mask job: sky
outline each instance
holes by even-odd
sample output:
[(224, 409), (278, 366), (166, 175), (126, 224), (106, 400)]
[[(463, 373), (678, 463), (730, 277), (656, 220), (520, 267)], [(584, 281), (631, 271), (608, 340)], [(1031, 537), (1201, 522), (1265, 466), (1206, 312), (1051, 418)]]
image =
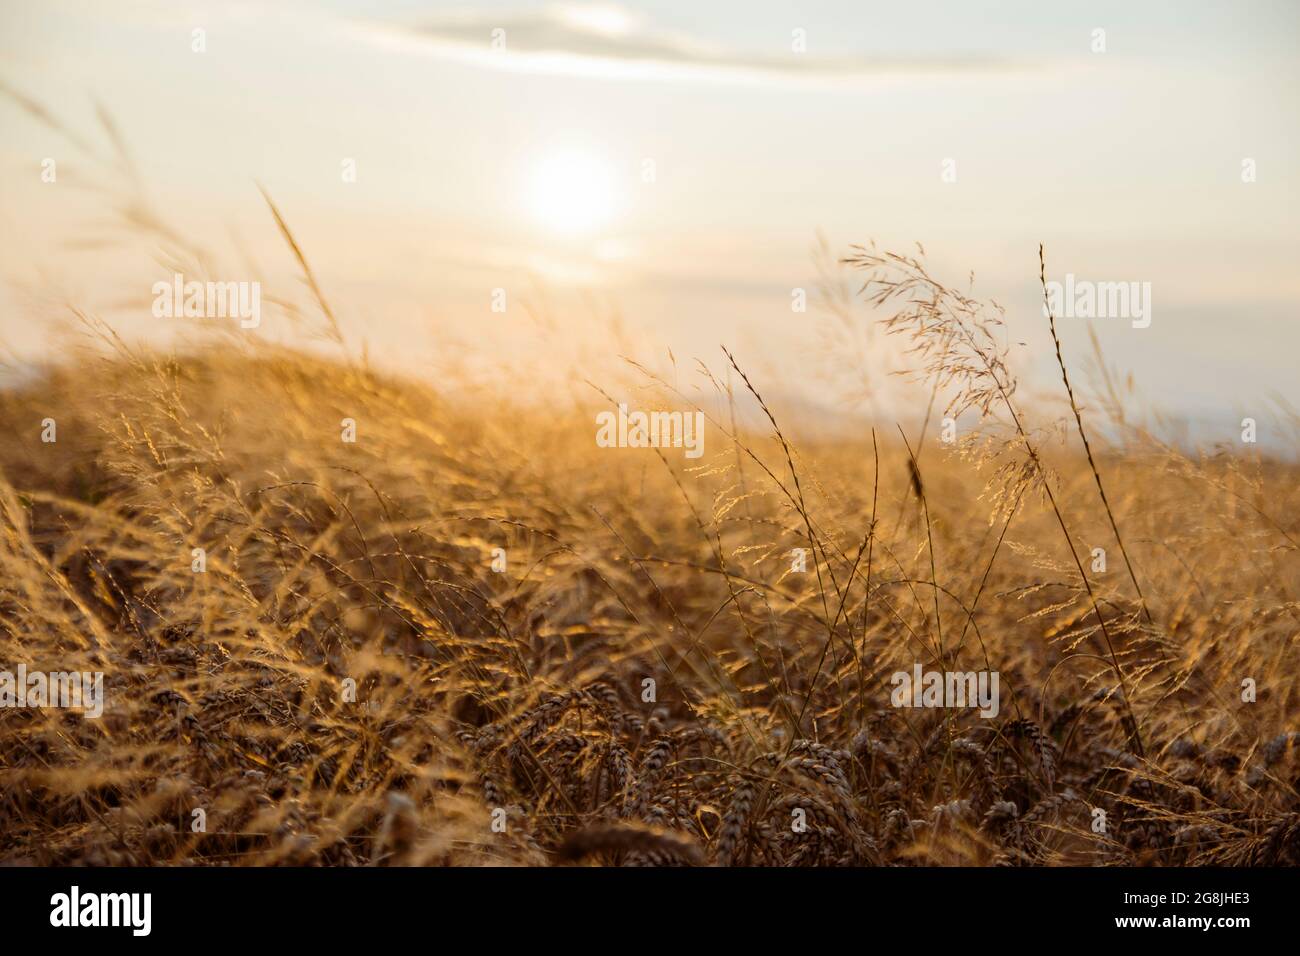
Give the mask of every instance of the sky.
[[(1109, 362), (1138, 383), (1142, 401), (1224, 434), (1244, 415), (1264, 417), (1280, 402), (1300, 407), (1296, 357), (1300, 339), (1300, 125), (1296, 121), (1300, 3), (1173, 3), (453, 3), (365, 0), (192, 3), (0, 0), (0, 82), (76, 131), (75, 143), (0, 96), (0, 342), (25, 358), (58, 358), (57, 314), (73, 301), (133, 335), (162, 339), (176, 330), (149, 315), (149, 287), (167, 273), (156, 242), (120, 222), (129, 196), (140, 195), (184, 239), (204, 249), (222, 279), (257, 277), (297, 292), (296, 271), (257, 187), (274, 198), (354, 341), (380, 362), (432, 376), (454, 359), (527, 394), (555, 367), (591, 374), (624, 356), (717, 364), (724, 343), (795, 407), (840, 407), (856, 372), (897, 403), (888, 373), (901, 365), (897, 345), (869, 328), (876, 315), (860, 309), (863, 331), (849, 335), (818, 304), (817, 242), (839, 258), (856, 242), (909, 252), (921, 242), (933, 271), (1007, 308), (1009, 343), (1028, 383), (1049, 386), (1053, 365), (1038, 283), (1038, 243), (1047, 247), (1048, 279), (1150, 283), (1151, 319), (1061, 317), (1062, 345), (1075, 363), (1088, 357), (1090, 323)], [(98, 111), (110, 117), (130, 160), (120, 161)], [(808, 290), (808, 311), (793, 310), (796, 289)], [(44, 160), (56, 160), (57, 181), (42, 180)], [(493, 312), (494, 290), (505, 290), (505, 312)]]

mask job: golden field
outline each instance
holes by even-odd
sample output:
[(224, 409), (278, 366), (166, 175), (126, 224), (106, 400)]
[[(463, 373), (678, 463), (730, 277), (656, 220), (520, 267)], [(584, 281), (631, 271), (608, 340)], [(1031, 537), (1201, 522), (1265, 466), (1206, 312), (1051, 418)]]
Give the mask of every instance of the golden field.
[[(439, 388), (379, 372), (355, 355), (332, 359), (222, 338), (177, 356), (126, 345), (101, 326), (103, 356), (43, 370), (0, 401), (0, 637), (4, 666), (104, 672), (107, 702), (100, 720), (52, 707), (0, 710), (0, 862), (47, 864), (553, 865), (558, 863), (775, 865), (1271, 865), (1300, 863), (1299, 699), (1300, 468), (1239, 449), (1193, 455), (1127, 423), (1117, 394), (1083, 401), (1078, 382), (1061, 380), (1062, 416), (1034, 415), (1020, 399), (990, 311), (931, 280), (919, 261), (862, 250), (847, 257), (935, 398), (923, 434), (884, 421), (846, 441), (796, 437), (763, 399), (764, 383), (730, 358), (705, 379), (717, 407), (760, 409), (745, 428), (731, 414), (709, 414), (705, 450), (598, 448), (593, 417), (609, 403), (541, 410), (468, 385)], [(891, 674), (924, 670), (998, 672), (1000, 712), (893, 706)], [(687, 410), (693, 400), (647, 370), (632, 369), (641, 407)], [(971, 423), (950, 446), (938, 440), (944, 408)], [(57, 422), (57, 442), (41, 441), (43, 420)], [(342, 420), (355, 422), (356, 442), (341, 440)]]

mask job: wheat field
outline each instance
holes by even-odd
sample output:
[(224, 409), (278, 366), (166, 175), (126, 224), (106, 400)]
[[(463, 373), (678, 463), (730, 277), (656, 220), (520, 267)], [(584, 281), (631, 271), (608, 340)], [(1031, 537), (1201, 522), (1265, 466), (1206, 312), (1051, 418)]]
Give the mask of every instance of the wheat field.
[[(1063, 355), (1060, 416), (1020, 397), (994, 309), (940, 284), (920, 259), (861, 247), (842, 258), (933, 396), (924, 430), (885, 423), (836, 441), (788, 433), (759, 380), (729, 353), (699, 373), (709, 394), (706, 453), (598, 447), (592, 424), (605, 399), (541, 410), (465, 384), (436, 386), (377, 370), (356, 352), (306, 353), (228, 335), (173, 353), (128, 344), (85, 315), (104, 346), (96, 356), (44, 367), (0, 398), (0, 639), (7, 659), (52, 671), (103, 671), (107, 698), (101, 719), (50, 707), (0, 710), (0, 861), (7, 863), (189, 865), (756, 865), (765, 866), (1274, 865), (1300, 862), (1297, 664), (1300, 484), (1296, 464), (1236, 448), (1193, 453), (1130, 423), (1115, 391), (1084, 398)], [(890, 676), (916, 669), (999, 674), (1000, 709), (894, 706)], [(643, 405), (684, 409), (696, 400), (650, 368), (629, 368)], [(970, 423), (950, 445), (938, 439), (940, 409)], [(737, 406), (759, 410), (738, 426)]]

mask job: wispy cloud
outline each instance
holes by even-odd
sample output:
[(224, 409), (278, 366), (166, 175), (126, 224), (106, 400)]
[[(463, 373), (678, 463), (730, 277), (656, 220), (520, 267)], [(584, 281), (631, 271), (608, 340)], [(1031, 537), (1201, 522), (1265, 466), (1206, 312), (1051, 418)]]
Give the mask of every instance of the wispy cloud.
[(879, 77), (1010, 72), (1029, 68), (1029, 64), (999, 56), (963, 55), (851, 56), (829, 57), (794, 51), (791, 37), (784, 52), (759, 52), (726, 47), (694, 36), (657, 29), (641, 16), (616, 6), (556, 5), (540, 9), (510, 13), (475, 13), (400, 24), (366, 24), (382, 40), (496, 69), (525, 72), (651, 79), (700, 79), (725, 82), (844, 83)]

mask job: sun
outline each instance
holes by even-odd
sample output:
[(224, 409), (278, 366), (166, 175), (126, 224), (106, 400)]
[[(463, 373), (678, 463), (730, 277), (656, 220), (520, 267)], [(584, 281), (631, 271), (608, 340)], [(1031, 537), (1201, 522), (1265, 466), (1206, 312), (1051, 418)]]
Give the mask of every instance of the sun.
[(541, 157), (533, 169), (529, 186), (529, 201), (532, 212), (539, 224), (557, 236), (573, 238), (591, 236), (609, 222), (615, 212), (616, 194), (613, 175), (608, 164), (595, 154), (578, 150), (563, 150), (548, 153)]

